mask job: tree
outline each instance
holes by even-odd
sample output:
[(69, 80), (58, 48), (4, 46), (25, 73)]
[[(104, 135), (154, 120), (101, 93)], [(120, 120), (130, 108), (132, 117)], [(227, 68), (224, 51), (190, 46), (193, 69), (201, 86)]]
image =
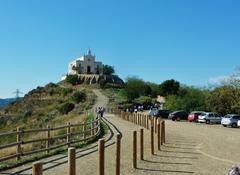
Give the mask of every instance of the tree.
[(104, 75), (111, 75), (115, 73), (114, 67), (109, 65), (103, 65), (102, 71)]
[(150, 86), (151, 90), (151, 93), (147, 95), (151, 95), (152, 98), (158, 97), (157, 96), (159, 93), (159, 88), (158, 84), (154, 83), (147, 82), (147, 85)]
[(58, 108), (60, 109), (58, 109), (61, 114), (67, 114), (74, 109), (75, 105), (72, 103), (66, 102), (68, 103), (65, 103)]
[(199, 89), (197, 88), (185, 86), (182, 86), (179, 91), (180, 93), (176, 95), (168, 95), (166, 98), (166, 103), (164, 104), (165, 108), (172, 110), (184, 110), (188, 112), (196, 110), (200, 110), (204, 111), (207, 110), (208, 106), (207, 101), (208, 93), (209, 95), (208, 91)]
[(83, 91), (78, 91), (74, 93), (71, 98), (75, 103), (84, 102), (85, 101), (87, 96), (85, 92)]
[(145, 82), (143, 80), (136, 77), (128, 77), (123, 90), (123, 93), (127, 100), (127, 101), (131, 102), (135, 99), (145, 94), (146, 90), (145, 87), (146, 89)]
[(177, 95), (180, 87), (180, 83), (179, 82), (172, 79), (171, 80), (167, 80), (160, 84), (159, 87), (159, 94), (162, 96), (173, 95)]
[(220, 82), (222, 86), (230, 86), (236, 89), (240, 89), (240, 69), (239, 65), (236, 69), (236, 71), (231, 75), (230, 76), (225, 78)]
[(79, 80), (78, 75), (67, 75), (66, 80), (65, 81), (73, 85), (77, 85), (79, 82)]
[(239, 95), (239, 91), (230, 86), (221, 86), (223, 87), (218, 87), (211, 92), (208, 101), (209, 101), (209, 105), (211, 109), (223, 115), (229, 113), (233, 113), (240, 112), (239, 110), (238, 112), (239, 104), (239, 99), (240, 101)]

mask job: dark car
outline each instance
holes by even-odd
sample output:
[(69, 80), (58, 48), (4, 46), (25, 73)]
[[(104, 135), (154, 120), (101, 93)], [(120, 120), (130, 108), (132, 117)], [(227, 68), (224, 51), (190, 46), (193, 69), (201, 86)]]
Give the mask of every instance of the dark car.
[(170, 113), (168, 117), (168, 118), (173, 120), (174, 121), (187, 120), (188, 114), (187, 112), (183, 111), (177, 111)]
[(156, 117), (167, 118), (168, 118), (168, 117), (171, 112), (170, 110), (157, 110), (156, 114), (155, 115)]

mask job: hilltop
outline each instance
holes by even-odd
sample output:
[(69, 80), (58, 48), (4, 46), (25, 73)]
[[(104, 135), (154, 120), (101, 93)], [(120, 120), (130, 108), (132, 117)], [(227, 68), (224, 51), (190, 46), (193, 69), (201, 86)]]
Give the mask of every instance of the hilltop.
[(81, 86), (73, 86), (62, 82), (56, 84), (50, 83), (43, 87), (38, 87), (30, 91), (21, 99), (17, 101), (13, 102), (4, 108), (0, 109), (0, 131), (3, 131), (11, 129), (15, 129), (16, 127), (35, 128), (39, 128), (48, 125), (53, 125), (60, 124), (75, 120), (83, 120), (84, 116), (81, 118), (78, 117), (85, 114), (86, 110), (91, 109), (95, 101), (95, 94), (88, 88)]

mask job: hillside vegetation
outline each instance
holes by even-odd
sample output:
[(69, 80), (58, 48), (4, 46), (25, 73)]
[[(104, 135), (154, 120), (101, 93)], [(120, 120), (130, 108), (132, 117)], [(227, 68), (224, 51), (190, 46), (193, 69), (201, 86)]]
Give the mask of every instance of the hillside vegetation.
[[(90, 90), (86, 88), (78, 86), (72, 86), (68, 84), (60, 83), (58, 84), (50, 83), (43, 87), (38, 87), (32, 90), (27, 94), (21, 100), (12, 103), (6, 107), (0, 110), (0, 131), (8, 131), (17, 127), (32, 128), (39, 128), (44, 127), (48, 125), (55, 126), (53, 125), (61, 124), (75, 120), (79, 121), (84, 120), (84, 115), (89, 108), (90, 110), (94, 103), (95, 99), (95, 94)], [(81, 114), (83, 116), (80, 118)]]

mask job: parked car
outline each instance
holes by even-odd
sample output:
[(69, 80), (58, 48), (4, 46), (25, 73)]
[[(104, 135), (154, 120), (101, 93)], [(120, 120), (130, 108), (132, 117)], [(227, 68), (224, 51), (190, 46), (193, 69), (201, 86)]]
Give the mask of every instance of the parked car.
[(157, 111), (155, 115), (157, 117), (168, 118), (168, 117), (171, 112), (170, 110), (157, 110)]
[(240, 115), (236, 114), (228, 114), (226, 115), (222, 118), (221, 123), (224, 127), (229, 126), (233, 127), (237, 127), (238, 125), (238, 121), (240, 121)]
[(153, 116), (155, 116), (157, 113), (157, 108), (153, 108), (148, 111), (148, 115)]
[(203, 111), (195, 111), (191, 112), (188, 116), (188, 120), (189, 122), (193, 122), (196, 121), (194, 122), (198, 121), (198, 116), (204, 113)]
[(170, 113), (168, 117), (168, 118), (173, 120), (174, 121), (187, 120), (188, 114), (187, 112), (183, 111), (177, 111)]
[(238, 127), (240, 127), (240, 119), (237, 124)]
[(201, 123), (221, 123), (221, 115), (220, 117), (217, 113), (211, 112), (206, 112), (202, 113), (202, 114), (198, 116), (198, 122)]
[(206, 124), (210, 124), (214, 123), (217, 124), (221, 124), (222, 117), (218, 114), (216, 113), (210, 113), (205, 117), (206, 123)]

